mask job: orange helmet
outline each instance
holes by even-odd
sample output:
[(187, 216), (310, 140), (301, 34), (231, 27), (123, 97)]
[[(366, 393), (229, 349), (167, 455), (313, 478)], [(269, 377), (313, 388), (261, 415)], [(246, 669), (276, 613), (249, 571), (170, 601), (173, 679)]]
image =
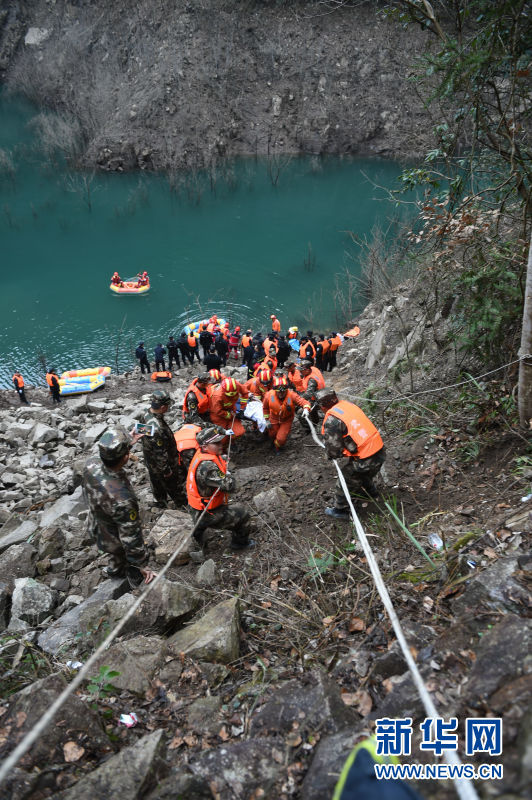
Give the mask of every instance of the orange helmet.
[(270, 317), (271, 319), (275, 319), (276, 318), (274, 314), (271, 314)]
[(268, 369), (264, 369), (260, 371), (258, 375), (260, 383), (267, 385), (271, 383), (272, 379), (272, 374), (270, 370)]
[(237, 395), (238, 391), (237, 384), (234, 378), (227, 377), (222, 380), (221, 386), (222, 392), (227, 396), (231, 397)]
[(274, 377), (273, 388), (277, 391), (286, 390), (288, 387), (286, 376)]
[(213, 382), (217, 382), (221, 380), (222, 376), (221, 377), (221, 372), (217, 369), (211, 369), (210, 371), (209, 369), (209, 374)]

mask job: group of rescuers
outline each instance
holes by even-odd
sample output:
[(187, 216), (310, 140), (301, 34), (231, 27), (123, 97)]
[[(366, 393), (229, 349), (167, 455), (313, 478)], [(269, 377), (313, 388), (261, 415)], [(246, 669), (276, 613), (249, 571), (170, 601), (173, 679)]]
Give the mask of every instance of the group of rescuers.
[[(186, 503), (194, 525), (193, 536), (199, 548), (197, 555), (201, 560), (205, 546), (206, 528), (225, 529), (232, 531), (231, 549), (240, 550), (253, 546), (250, 514), (243, 505), (227, 501), (236, 488), (234, 477), (229, 472), (227, 451), (236, 446), (229, 442), (247, 434), (241, 421), (246, 402), (261, 401), (266, 426), (262, 436), (270, 439), (276, 455), (285, 447), (296, 412), (305, 431), (311, 433), (307, 420), (317, 425), (320, 411), (324, 413), (321, 430), (327, 458), (337, 459), (349, 490), (356, 492), (362, 490), (372, 498), (378, 494), (373, 481), (385, 460), (385, 451), (379, 431), (357, 405), (338, 398), (334, 390), (326, 388), (322, 373), (309, 358), (302, 359), (298, 366), (290, 363), (285, 374), (275, 374), (278, 367), (273, 345), (264, 360), (256, 366), (253, 376), (243, 383), (232, 377), (224, 377), (217, 368), (196, 376), (186, 390), (182, 408), (182, 423), (174, 434), (164, 417), (173, 402), (165, 388), (152, 392), (150, 408), (142, 415), (143, 433), (129, 433), (119, 426), (109, 428), (99, 440), (99, 456), (93, 456), (84, 464), (83, 485), (89, 508), (89, 526), (99, 548), (111, 556), (105, 572), (109, 577), (127, 576), (132, 587), (149, 582), (156, 576), (148, 567), (148, 552), (144, 542), (137, 498), (124, 470), (133, 445), (140, 439), (156, 505), (165, 509), (169, 498), (179, 507)], [(337, 518), (349, 517), (349, 503), (338, 479), (335, 489), (334, 504), (324, 509), (327, 515)]]

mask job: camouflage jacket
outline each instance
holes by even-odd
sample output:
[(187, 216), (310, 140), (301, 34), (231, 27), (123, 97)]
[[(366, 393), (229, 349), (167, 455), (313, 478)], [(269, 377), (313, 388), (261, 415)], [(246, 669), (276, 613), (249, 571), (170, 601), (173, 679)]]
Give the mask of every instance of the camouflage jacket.
[(142, 422), (149, 425), (154, 425), (154, 436), (144, 435), (141, 440), (145, 462), (149, 470), (162, 476), (166, 477), (178, 471), (179, 461), (177, 447), (172, 431), (162, 414), (156, 414), (149, 409), (143, 415)]
[(144, 566), (148, 560), (148, 554), (144, 543), (139, 513), (138, 499), (124, 470), (114, 472), (106, 467), (98, 456), (93, 456), (85, 464), (82, 477), (83, 491), (89, 506), (89, 528), (96, 539), (100, 549), (106, 550), (105, 539), (118, 539), (124, 548), (128, 562), (137, 566)]
[(302, 397), (309, 401), (313, 401), (318, 390), (318, 383), (314, 378), (310, 378), (307, 387), (306, 391), (302, 393)]
[(346, 436), (348, 429), (343, 421), (333, 416), (329, 416), (324, 424), (323, 438), (328, 459), (337, 459), (345, 456), (342, 450), (346, 449), (355, 456), (358, 449), (356, 444), (350, 436)]
[(236, 488), (234, 478), (230, 475), (224, 475), (213, 461), (204, 460), (200, 463), (196, 471), (196, 482), (199, 493), (204, 497), (208, 497), (213, 493), (212, 488), (219, 488), (225, 492), (232, 492)]
[(198, 411), (198, 399), (193, 391), (188, 391), (185, 396), (184, 405), (185, 410), (183, 414), (183, 419), (185, 423), (198, 425), (203, 428), (211, 424), (209, 420), (202, 418)]

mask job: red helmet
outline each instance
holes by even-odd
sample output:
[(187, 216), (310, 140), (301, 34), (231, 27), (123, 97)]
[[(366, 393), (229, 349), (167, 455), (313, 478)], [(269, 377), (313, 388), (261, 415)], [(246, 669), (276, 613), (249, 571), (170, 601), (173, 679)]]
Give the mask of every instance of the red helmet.
[(239, 332), (241, 330), (240, 326), (236, 326), (235, 328), (235, 332)]
[(273, 388), (277, 391), (286, 390), (288, 387), (286, 376), (274, 377)]
[(233, 378), (227, 377), (222, 380), (221, 386), (221, 390), (225, 395), (230, 397), (238, 395), (238, 390), (236, 380)]
[(270, 370), (268, 369), (264, 369), (260, 371), (258, 375), (260, 383), (267, 385), (271, 384), (272, 378), (272, 374)]
[(221, 380), (222, 376), (221, 377), (221, 372), (217, 369), (211, 369), (210, 371), (209, 369), (209, 374), (213, 382), (217, 382)]
[(274, 314), (271, 314), (270, 317), (271, 319), (275, 319), (276, 318)]
[(144, 271), (143, 274), (144, 278), (145, 277), (148, 275), (147, 271)]

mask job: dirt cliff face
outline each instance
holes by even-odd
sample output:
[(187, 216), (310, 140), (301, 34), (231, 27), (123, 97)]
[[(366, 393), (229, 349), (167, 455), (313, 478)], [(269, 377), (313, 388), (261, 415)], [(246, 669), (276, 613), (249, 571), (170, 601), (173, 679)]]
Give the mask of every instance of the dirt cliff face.
[(426, 35), (407, 30), (379, 15), (380, 3), (369, 2), (353, 7), (331, 8), (319, 2), (288, 3), (202, 0), (196, 3), (145, 0), (109, 4), (99, 0), (90, 4), (49, 0), (16, 3), (0, 1), (0, 68), (9, 87), (66, 116), (82, 143), (82, 162), (106, 169), (171, 169), (214, 165), (224, 158), (239, 155), (266, 155), (279, 160), (286, 154), (354, 154), (415, 159), (430, 136), (431, 123), (407, 77), (415, 57), (428, 43)]

